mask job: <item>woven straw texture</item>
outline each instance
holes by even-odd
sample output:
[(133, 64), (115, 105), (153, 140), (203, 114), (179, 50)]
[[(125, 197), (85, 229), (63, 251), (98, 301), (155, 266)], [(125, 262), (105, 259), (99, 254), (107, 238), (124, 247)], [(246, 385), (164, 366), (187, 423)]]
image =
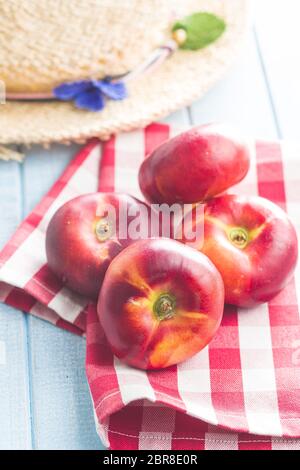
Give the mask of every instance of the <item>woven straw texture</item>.
[[(21, 143), (25, 144), (78, 141), (82, 142), (94, 135), (106, 141), (111, 134), (143, 126), (170, 113), (203, 95), (224, 73), (235, 57), (239, 49), (246, 29), (247, 15), (247, 0), (188, 0), (181, 2), (170, 0), (156, 2), (156, 0), (117, 0), (112, 3), (107, 0), (89, 1), (92, 7), (106, 6), (106, 19), (104, 24), (99, 13), (99, 35), (114, 37), (115, 53), (122, 56), (122, 60), (113, 60), (109, 66), (104, 64), (100, 74), (114, 73), (130, 69), (144, 57), (159, 42), (174, 18), (174, 11), (179, 17), (194, 11), (210, 11), (222, 16), (227, 24), (227, 31), (216, 43), (207, 48), (197, 52), (179, 51), (153, 72), (129, 83), (129, 98), (121, 102), (108, 102), (106, 108), (100, 113), (77, 110), (71, 103), (53, 102), (8, 102), (0, 107), (0, 144)], [(69, 78), (80, 78), (85, 67), (90, 67), (89, 72), (97, 63), (98, 53), (103, 52), (108, 43), (104, 41), (103, 48), (97, 50), (93, 33), (96, 29), (97, 21), (93, 12), (92, 29), (90, 21), (86, 14), (86, 1), (75, 0), (81, 8), (74, 9), (71, 18), (66, 15), (72, 2), (62, 1), (58, 2), (66, 12), (59, 7), (59, 15), (49, 11), (51, 22), (59, 21), (60, 29), (72, 32), (72, 45), (67, 44), (58, 50), (54, 40), (47, 45), (48, 51), (47, 59), (40, 55), (40, 41), (37, 48), (29, 37), (31, 58), (22, 79), (23, 70), (19, 72), (19, 78), (6, 75), (11, 91), (23, 88), (25, 83), (32, 82), (34, 88), (47, 83), (58, 74), (57, 66), (60, 71), (70, 73)], [(23, 38), (26, 24), (28, 37), (32, 34), (35, 39), (42, 32), (30, 29), (33, 23), (28, 19), (28, 6), (36, 3), (38, 12), (51, 2), (44, 0), (38, 2), (15, 0), (8, 2), (0, 0), (0, 14), (11, 15), (11, 26), (6, 25), (2, 35), (4, 24), (0, 18), (0, 64), (3, 64), (3, 53), (10, 64), (5, 66), (6, 74), (20, 63), (20, 48), (19, 27)], [(77, 50), (75, 56), (73, 50), (75, 38), (73, 21), (81, 26), (77, 38)], [(50, 27), (47, 9), (44, 13), (48, 39)], [(118, 22), (115, 28), (116, 14), (119, 18), (120, 10), (124, 16), (122, 23)], [(17, 4), (22, 5), (22, 15), (17, 14), (15, 8)], [(142, 30), (136, 27), (137, 18), (141, 18)], [(4, 67), (0, 65), (0, 79), (4, 78)], [(72, 59), (68, 51), (68, 46), (72, 47)], [(55, 65), (52, 69), (48, 67), (52, 60)], [(1, 37), (6, 37), (3, 45)], [(136, 19), (129, 21), (129, 17)], [(12, 31), (9, 36), (7, 30)]]
[(133, 68), (165, 39), (170, 24), (172, 12), (169, 8), (170, 4), (176, 4), (178, 0), (113, 0), (31, 0), (0, 0), (0, 77), (4, 80), (8, 92), (33, 92), (50, 91), (62, 82), (91, 77), (100, 78), (105, 76), (122, 74)]

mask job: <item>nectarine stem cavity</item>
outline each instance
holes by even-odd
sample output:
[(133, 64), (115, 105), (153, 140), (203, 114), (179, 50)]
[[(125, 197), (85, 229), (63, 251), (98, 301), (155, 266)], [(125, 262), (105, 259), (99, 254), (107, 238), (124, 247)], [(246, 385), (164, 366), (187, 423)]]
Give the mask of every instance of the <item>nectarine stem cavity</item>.
[(98, 241), (103, 242), (107, 240), (111, 237), (112, 231), (111, 226), (108, 220), (109, 219), (103, 218), (98, 221), (95, 226), (95, 233), (98, 240)]
[(176, 300), (174, 296), (172, 296), (169, 294), (163, 294), (159, 296), (159, 297), (155, 302), (153, 308), (153, 310), (155, 314), (158, 318), (160, 320), (165, 320), (169, 319), (173, 317), (175, 313), (176, 304)]
[(235, 228), (231, 230), (229, 234), (230, 241), (237, 247), (242, 249), (245, 248), (248, 243), (248, 234), (246, 230), (242, 228)]

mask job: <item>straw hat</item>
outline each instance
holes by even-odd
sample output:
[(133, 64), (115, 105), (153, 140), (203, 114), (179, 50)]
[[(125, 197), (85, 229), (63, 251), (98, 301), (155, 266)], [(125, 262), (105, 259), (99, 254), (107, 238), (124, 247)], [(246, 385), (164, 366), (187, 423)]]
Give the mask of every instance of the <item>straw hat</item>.
[[(205, 93), (224, 73), (235, 57), (242, 40), (246, 24), (246, 0), (109, 0), (9, 0), (0, 0), (0, 80), (4, 83), (7, 99), (0, 107), (0, 144), (21, 143), (27, 144), (76, 141), (81, 142), (92, 136), (97, 136), (106, 140), (111, 134), (145, 125), (191, 102)], [(99, 80), (133, 73), (159, 47), (170, 42), (172, 27), (177, 19), (198, 11), (212, 12), (225, 20), (227, 30), (216, 42), (201, 50), (177, 50), (151, 72), (140, 74), (126, 84), (128, 97), (121, 101), (109, 100), (101, 111), (95, 112), (76, 108), (73, 102), (35, 98), (48, 98), (54, 89), (64, 83), (91, 80)]]

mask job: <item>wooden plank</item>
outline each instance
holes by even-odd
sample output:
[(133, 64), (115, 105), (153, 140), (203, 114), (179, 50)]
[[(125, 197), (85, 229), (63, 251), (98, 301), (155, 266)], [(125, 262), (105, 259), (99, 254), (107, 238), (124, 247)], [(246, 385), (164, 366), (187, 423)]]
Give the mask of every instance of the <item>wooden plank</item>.
[(162, 121), (166, 123), (172, 124), (176, 126), (182, 126), (184, 127), (188, 125), (190, 121), (189, 118), (189, 113), (188, 108), (183, 108), (171, 114), (164, 119)]
[(299, 0), (276, 0), (278, 1), (267, 0), (261, 1), (255, 0), (255, 28), (266, 77), (269, 83), (269, 90), (272, 97), (272, 103), (277, 116), (278, 132), (281, 137), (293, 139), (299, 139), (299, 120), (300, 98), (299, 88), (300, 80), (300, 30), (299, 26), (300, 4)]
[(246, 135), (253, 137), (268, 139), (272, 139), (277, 136), (276, 127), (272, 108), (270, 104), (268, 92), (253, 33), (251, 32), (247, 40), (241, 56), (233, 68), (228, 73), (224, 80), (220, 81), (203, 99), (196, 102), (191, 106), (191, 116), (193, 124), (200, 124), (217, 121), (222, 122), (230, 122), (239, 128)]
[[(102, 446), (95, 430), (92, 407), (85, 375), (85, 341), (81, 338), (59, 329), (38, 319), (28, 316), (29, 369), (31, 386), (30, 390), (32, 411), (33, 433), (33, 446), (37, 449), (101, 449)], [(74, 155), (77, 146), (66, 147), (55, 145), (49, 151), (36, 147), (29, 151), (23, 166), (24, 190), (24, 215), (30, 212), (34, 206), (51, 186)]]
[[(0, 449), (31, 449), (31, 432), (28, 374), (28, 365), (27, 330), (23, 314), (3, 304), (0, 304)], [(15, 230), (21, 219), (21, 186), (20, 169), (17, 163), (0, 161), (0, 248), (4, 245)]]
[(35, 449), (72, 449), (76, 450), (85, 449), (97, 450), (103, 448), (95, 430), (92, 406), (85, 374), (85, 340), (33, 317), (29, 317), (29, 333), (31, 376), (31, 394), (33, 415), (34, 445)]

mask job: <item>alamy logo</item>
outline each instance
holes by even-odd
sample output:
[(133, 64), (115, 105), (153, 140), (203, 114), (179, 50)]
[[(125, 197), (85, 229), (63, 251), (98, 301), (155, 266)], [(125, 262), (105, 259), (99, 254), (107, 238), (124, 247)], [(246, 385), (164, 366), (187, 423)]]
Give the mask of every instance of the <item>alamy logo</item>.
[(99, 219), (96, 227), (97, 237), (101, 240), (105, 240), (111, 238), (136, 240), (148, 238), (175, 238), (184, 242), (189, 245), (197, 248), (201, 248), (203, 242), (204, 232), (204, 206), (201, 204), (195, 206), (190, 204), (185, 205), (175, 204), (169, 206), (166, 204), (147, 206), (143, 203), (134, 206), (130, 206), (123, 202), (118, 208), (109, 204), (99, 206), (96, 214)]

